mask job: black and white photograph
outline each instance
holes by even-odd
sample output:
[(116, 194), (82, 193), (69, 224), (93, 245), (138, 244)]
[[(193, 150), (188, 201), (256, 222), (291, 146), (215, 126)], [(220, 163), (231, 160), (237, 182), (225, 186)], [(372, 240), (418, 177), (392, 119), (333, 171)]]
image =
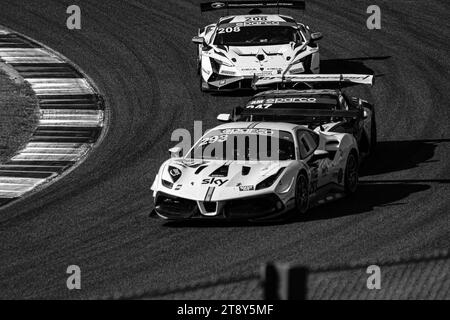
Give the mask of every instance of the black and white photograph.
[(416, 1), (412, 0), (241, 0), (219, 1), (195, 0), (0, 0), (0, 300), (140, 300), (161, 314), (155, 318), (196, 319), (287, 318), (287, 311), (297, 312), (311, 300), (450, 300), (450, 2), (443, 0)]

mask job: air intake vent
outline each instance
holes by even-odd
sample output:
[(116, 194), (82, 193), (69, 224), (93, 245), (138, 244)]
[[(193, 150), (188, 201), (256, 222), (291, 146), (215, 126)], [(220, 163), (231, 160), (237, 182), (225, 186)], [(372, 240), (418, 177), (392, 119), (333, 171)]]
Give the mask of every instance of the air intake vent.
[(224, 165), (216, 169), (212, 174), (211, 172), (210, 177), (227, 177), (228, 175), (229, 167), (228, 165)]
[(217, 202), (209, 202), (205, 201), (204, 203), (203, 201), (203, 205), (204, 207), (206, 212), (211, 213), (216, 211), (217, 206)]
[(202, 170), (206, 168), (208, 166), (201, 166), (196, 169), (195, 174), (199, 174)]

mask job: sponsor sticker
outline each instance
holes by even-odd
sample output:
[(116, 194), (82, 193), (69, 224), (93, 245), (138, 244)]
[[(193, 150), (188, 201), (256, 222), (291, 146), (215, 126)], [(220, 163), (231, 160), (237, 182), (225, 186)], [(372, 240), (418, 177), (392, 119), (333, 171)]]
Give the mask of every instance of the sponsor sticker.
[(230, 129), (223, 129), (222, 132), (224, 134), (228, 134), (226, 135), (233, 134), (247, 134), (266, 135), (273, 135), (274, 133), (271, 129), (257, 128), (232, 128)]
[(274, 104), (295, 103), (317, 103), (317, 99), (313, 97), (288, 97), (286, 98), (278, 98), (262, 99), (254, 100), (250, 102), (249, 101), (249, 105), (268, 104)]
[(240, 186), (239, 187), (239, 191), (251, 191), (255, 190), (255, 189), (254, 185), (242, 185)]
[(202, 180), (202, 184), (211, 185), (215, 185), (220, 187), (228, 181), (228, 179), (225, 179), (215, 178), (214, 177), (210, 179), (209, 178), (205, 179)]
[(248, 21), (244, 22), (240, 22), (236, 23), (236, 26), (242, 27), (245, 26), (264, 25), (278, 25), (281, 23), (278, 21)]
[(255, 72), (254, 74), (257, 76), (269, 76), (275, 73), (275, 71), (263, 71), (261, 72)]

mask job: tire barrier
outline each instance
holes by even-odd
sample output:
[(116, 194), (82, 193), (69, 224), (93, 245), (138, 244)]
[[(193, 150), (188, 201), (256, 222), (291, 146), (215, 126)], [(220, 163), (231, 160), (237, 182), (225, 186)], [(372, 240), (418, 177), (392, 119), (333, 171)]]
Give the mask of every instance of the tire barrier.
[(43, 185), (59, 176), (84, 158), (99, 138), (105, 123), (104, 102), (98, 91), (90, 80), (76, 67), (64, 57), (50, 49), (24, 36), (0, 27), (0, 61), (11, 66), (30, 84), (38, 99), (40, 116), (38, 126), (28, 144), (7, 162), (0, 165), (0, 206), (5, 205), (21, 197), (32, 190)]

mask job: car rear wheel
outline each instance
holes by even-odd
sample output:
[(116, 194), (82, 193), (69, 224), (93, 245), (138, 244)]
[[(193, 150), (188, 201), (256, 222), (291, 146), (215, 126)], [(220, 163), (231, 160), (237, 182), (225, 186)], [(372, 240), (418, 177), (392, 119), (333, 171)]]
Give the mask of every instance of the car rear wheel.
[(358, 184), (359, 176), (359, 168), (358, 159), (356, 153), (357, 152), (351, 151), (347, 159), (344, 182), (345, 192), (348, 194), (352, 194), (356, 192)]
[(375, 151), (375, 150), (377, 143), (377, 133), (376, 122), (375, 113), (374, 109), (372, 109), (371, 126), (371, 139), (370, 152), (372, 155)]
[(295, 195), (296, 212), (301, 214), (305, 214), (307, 211), (309, 207), (309, 194), (308, 181), (306, 176), (303, 172), (297, 176)]

